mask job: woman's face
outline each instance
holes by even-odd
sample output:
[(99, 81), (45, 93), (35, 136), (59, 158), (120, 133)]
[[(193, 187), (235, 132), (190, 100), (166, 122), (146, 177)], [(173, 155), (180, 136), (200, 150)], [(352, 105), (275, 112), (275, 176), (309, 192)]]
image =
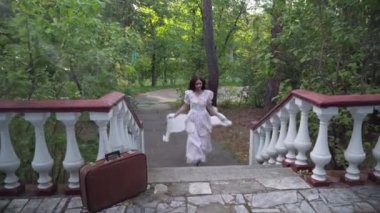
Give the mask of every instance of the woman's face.
[(201, 90), (203, 85), (202, 81), (199, 79), (195, 82), (195, 89), (197, 90)]

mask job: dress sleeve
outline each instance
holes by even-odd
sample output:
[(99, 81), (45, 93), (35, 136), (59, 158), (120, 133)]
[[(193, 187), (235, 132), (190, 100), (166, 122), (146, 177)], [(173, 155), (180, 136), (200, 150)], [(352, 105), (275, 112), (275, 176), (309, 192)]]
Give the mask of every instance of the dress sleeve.
[(211, 90), (208, 90), (208, 95), (207, 102), (208, 104), (212, 104), (212, 101), (214, 94)]
[(190, 104), (190, 96), (191, 90), (186, 90), (184, 96), (184, 103), (186, 104)]

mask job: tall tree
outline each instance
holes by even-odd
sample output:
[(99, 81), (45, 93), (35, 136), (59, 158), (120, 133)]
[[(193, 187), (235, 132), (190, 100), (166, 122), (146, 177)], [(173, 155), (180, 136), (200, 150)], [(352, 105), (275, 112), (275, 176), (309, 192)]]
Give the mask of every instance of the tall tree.
[(212, 14), (212, 0), (202, 0), (202, 15), (203, 25), (204, 45), (207, 58), (208, 76), (208, 81), (209, 89), (214, 92), (214, 96), (212, 102), (215, 107), (217, 104), (217, 95), (219, 80), (219, 70), (217, 60), (216, 51), (214, 43), (213, 21)]
[(275, 104), (273, 98), (277, 96), (279, 91), (279, 84), (281, 80), (281, 76), (283, 76), (284, 70), (284, 66), (279, 63), (283, 58), (281, 54), (282, 54), (279, 43), (276, 39), (282, 31), (282, 27), (280, 21), (281, 16), (283, 8), (285, 4), (284, 0), (274, 0), (272, 8), (272, 17), (271, 42), (270, 47), (271, 45), (271, 54), (273, 59), (272, 61), (273, 75), (269, 77), (266, 83), (266, 90), (264, 103), (264, 107), (265, 111), (269, 111)]

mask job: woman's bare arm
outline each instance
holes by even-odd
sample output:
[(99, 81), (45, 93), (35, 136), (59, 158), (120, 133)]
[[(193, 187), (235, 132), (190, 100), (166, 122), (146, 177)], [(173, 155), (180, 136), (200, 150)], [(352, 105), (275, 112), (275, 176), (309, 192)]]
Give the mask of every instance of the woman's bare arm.
[(216, 116), (222, 121), (226, 120), (226, 117), (214, 110), (216, 109), (210, 104), (206, 106), (208, 107), (207, 108), (210, 114), (210, 115), (215, 116)]
[(189, 107), (189, 105), (187, 104), (183, 104), (179, 109), (174, 115), (174, 117), (178, 116), (179, 114), (184, 113), (187, 111), (188, 111)]

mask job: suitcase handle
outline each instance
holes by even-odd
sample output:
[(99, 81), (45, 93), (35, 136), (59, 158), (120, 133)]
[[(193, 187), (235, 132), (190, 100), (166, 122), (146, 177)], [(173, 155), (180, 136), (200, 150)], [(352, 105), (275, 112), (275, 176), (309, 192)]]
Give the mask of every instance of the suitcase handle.
[(121, 156), (120, 153), (120, 151), (116, 150), (118, 151), (115, 151), (105, 154), (105, 158), (108, 162), (110, 159), (111, 156), (113, 160), (114, 157), (115, 158), (116, 155), (116, 158)]

